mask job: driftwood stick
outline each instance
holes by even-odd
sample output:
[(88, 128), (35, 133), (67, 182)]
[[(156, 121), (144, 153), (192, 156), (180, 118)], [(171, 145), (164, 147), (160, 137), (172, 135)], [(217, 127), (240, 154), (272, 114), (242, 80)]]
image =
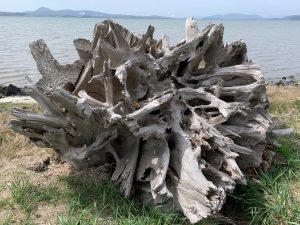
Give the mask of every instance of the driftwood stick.
[(272, 129), (272, 134), (276, 136), (277, 137), (286, 136), (290, 136), (294, 134), (295, 132), (295, 128), (285, 128), (287, 129), (273, 130)]

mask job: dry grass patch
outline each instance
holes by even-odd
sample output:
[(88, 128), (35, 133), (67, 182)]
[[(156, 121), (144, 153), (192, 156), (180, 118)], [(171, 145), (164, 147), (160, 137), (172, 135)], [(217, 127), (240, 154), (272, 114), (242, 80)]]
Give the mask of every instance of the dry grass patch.
[[(295, 180), (297, 181), (291, 182), (290, 189), (290, 190), (292, 194), (293, 199), (297, 202), (298, 205), (300, 205), (300, 181), (299, 181)], [(299, 176), (300, 174), (296, 175)]]
[(271, 104), (269, 110), (273, 116), (279, 119), (279, 125), (283, 127), (293, 127), (297, 129), (298, 130), (300, 130), (300, 88), (291, 86), (283, 87), (273, 86), (269, 86), (268, 85), (267, 90)]
[(15, 105), (11, 103), (6, 103), (4, 104), (0, 104), (0, 158), (8, 158), (10, 159), (26, 155), (34, 155), (39, 152), (40, 148), (37, 147), (30, 142), (25, 136), (18, 134), (11, 130), (9, 126), (9, 122), (13, 119), (13, 117), (10, 112), (13, 107), (25, 108), (30, 109), (34, 111), (38, 111), (40, 109), (38, 105), (34, 104), (30, 105), (22, 104)]
[(10, 207), (12, 208), (7, 208), (0, 210), (0, 224), (3, 225), (21, 225), (26, 224), (26, 220), (25, 216), (19, 208), (15, 207)]
[(271, 86), (267, 86), (267, 93), (271, 102), (272, 103), (276, 101), (288, 103), (291, 103), (297, 100), (300, 100), (300, 88), (295, 86), (281, 86), (269, 85)]
[(68, 176), (70, 172), (70, 167), (66, 164), (56, 164), (52, 162), (47, 171), (43, 173), (35, 173), (27, 169), (28, 166), (41, 161), (46, 157), (54, 154), (54, 150), (40, 148), (34, 145), (24, 136), (16, 133), (10, 128), (9, 123), (14, 118), (10, 113), (12, 108), (15, 107), (32, 110), (37, 112), (41, 110), (37, 104), (24, 104), (0, 103), (0, 224), (43, 224), (47, 224), (51, 221), (57, 221), (57, 214), (66, 212), (66, 204), (62, 203), (54, 204), (49, 202), (52, 198), (50, 195), (54, 193), (51, 187), (55, 187), (59, 185), (60, 176)]
[(44, 204), (46, 203), (39, 205), (32, 215), (30, 217), (30, 221), (34, 221), (34, 224), (38, 225), (53, 224), (59, 224), (57, 223), (58, 219), (58, 215), (65, 213), (67, 213), (68, 207), (66, 203), (60, 203), (56, 205), (54, 205)]

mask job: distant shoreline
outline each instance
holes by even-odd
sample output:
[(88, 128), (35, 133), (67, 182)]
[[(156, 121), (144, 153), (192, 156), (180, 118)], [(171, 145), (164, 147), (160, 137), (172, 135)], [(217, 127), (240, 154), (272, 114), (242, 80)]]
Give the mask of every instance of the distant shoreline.
[[(154, 17), (148, 16), (150, 17), (145, 16), (127, 17), (104, 17), (106, 16), (100, 17), (88, 17), (58, 16), (39, 16), (19, 15), (2, 15), (0, 11), (0, 17), (17, 17), (36, 18), (62, 18), (81, 19), (132, 19), (132, 20), (136, 19), (140, 19), (159, 20), (184, 20), (187, 18), (175, 17)], [(300, 17), (299, 19), (289, 19), (275, 18), (271, 18), (251, 19), (231, 19), (211, 18), (197, 18), (195, 17), (196, 20), (207, 21), (291, 21), (300, 21)]]
[[(186, 19), (183, 17), (161, 16), (157, 15), (143, 16), (130, 15), (120, 14), (112, 14), (89, 10), (68, 10), (70, 9), (62, 10), (54, 10), (42, 7), (34, 11), (18, 12), (0, 12), (0, 16), (4, 16), (27, 17), (48, 17), (71, 18), (98, 18), (121, 19)], [(258, 20), (256, 21), (263, 20), (288, 20), (286, 21), (300, 20), (300, 15), (292, 15), (279, 18), (265, 18), (259, 15), (255, 15), (235, 13), (230, 13), (222, 15), (202, 16), (194, 16), (195, 19), (206, 20)]]
[(22, 16), (18, 15), (1, 15), (0, 13), (0, 17), (18, 17), (35, 18), (67, 18), (84, 19), (154, 19), (171, 20), (182, 20), (187, 18), (177, 18), (179, 17), (174, 18), (170, 17), (170, 18), (165, 17), (165, 18), (147, 17), (128, 17), (81, 17), (63, 16), (30, 16), (26, 15)]

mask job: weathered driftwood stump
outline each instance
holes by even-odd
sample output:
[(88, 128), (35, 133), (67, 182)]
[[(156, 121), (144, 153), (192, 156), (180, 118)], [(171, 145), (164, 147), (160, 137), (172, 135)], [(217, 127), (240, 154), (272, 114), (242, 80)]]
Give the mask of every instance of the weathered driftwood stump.
[(259, 167), (265, 160), (264, 153), (267, 135), (271, 121), (267, 112), (268, 102), (264, 80), (259, 67), (247, 59), (245, 42), (239, 41), (223, 45), (223, 26), (211, 24), (202, 31), (198, 30), (196, 21), (187, 18), (186, 27), (186, 39), (174, 46), (170, 46), (167, 35), (158, 41), (153, 39), (154, 27), (149, 26), (147, 32), (141, 37), (136, 36), (120, 25), (108, 20), (96, 25), (92, 42), (84, 39), (73, 40), (80, 59), (72, 64), (62, 65), (56, 61), (43, 40), (38, 40), (30, 45), (31, 51), (42, 77), (36, 84), (28, 87), (27, 91), (45, 110), (43, 115), (15, 108), (12, 112), (17, 119), (11, 122), (12, 128), (16, 131), (27, 136), (38, 146), (51, 147), (66, 161), (78, 169), (108, 164), (115, 165), (111, 179), (116, 182), (121, 192), (126, 196), (135, 195), (153, 203), (166, 203), (171, 202), (175, 209), (179, 209), (194, 223), (220, 210), (225, 201), (226, 193), (234, 190), (236, 183), (246, 184), (246, 180), (242, 170), (251, 167)]

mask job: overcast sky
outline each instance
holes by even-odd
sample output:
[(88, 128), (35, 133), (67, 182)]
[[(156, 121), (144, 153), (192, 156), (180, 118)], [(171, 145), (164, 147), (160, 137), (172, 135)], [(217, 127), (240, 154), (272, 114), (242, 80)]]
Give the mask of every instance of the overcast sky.
[(265, 17), (282, 16), (289, 15), (300, 14), (300, 0), (0, 0), (0, 11), (18, 12), (23, 11), (31, 11), (43, 6), (53, 9), (68, 9), (81, 10), (85, 9), (90, 10), (94, 10), (106, 13), (112, 13), (138, 15), (156, 15), (181, 17), (192, 16), (206, 16), (216, 14), (236, 13), (253, 14), (258, 14)]

